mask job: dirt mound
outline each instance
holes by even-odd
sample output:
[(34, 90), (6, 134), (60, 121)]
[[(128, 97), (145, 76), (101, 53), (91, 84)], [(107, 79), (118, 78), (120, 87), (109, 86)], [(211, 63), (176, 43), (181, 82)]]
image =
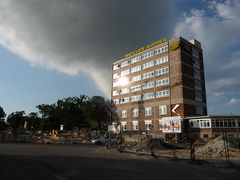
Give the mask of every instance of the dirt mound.
[(224, 141), (222, 136), (218, 136), (218, 137), (209, 142), (203, 146), (196, 148), (196, 155), (202, 157), (221, 157), (225, 155), (225, 151), (227, 144), (227, 142), (226, 141), (224, 146)]

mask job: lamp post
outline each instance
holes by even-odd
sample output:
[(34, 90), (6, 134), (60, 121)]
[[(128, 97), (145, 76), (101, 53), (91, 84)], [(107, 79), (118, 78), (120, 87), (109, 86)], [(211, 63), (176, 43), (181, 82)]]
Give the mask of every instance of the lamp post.
[[(172, 122), (173, 136), (173, 157), (175, 160), (176, 156), (176, 149), (175, 145), (177, 141), (176, 137), (175, 139), (175, 134), (174, 130), (175, 124), (173, 120)], [(172, 110), (172, 112), (179, 116), (181, 119), (181, 115), (180, 114), (176, 112), (176, 109), (181, 105), (177, 104), (176, 104)]]
[[(239, 133), (239, 124), (238, 122), (237, 133), (238, 145), (239, 153), (240, 151), (240, 146)], [(240, 121), (239, 119), (238, 121)]]

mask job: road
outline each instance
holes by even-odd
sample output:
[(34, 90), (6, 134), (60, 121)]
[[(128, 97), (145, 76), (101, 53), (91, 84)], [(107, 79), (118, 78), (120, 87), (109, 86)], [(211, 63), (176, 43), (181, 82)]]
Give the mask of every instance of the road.
[(124, 153), (120, 153), (112, 149), (109, 150), (102, 146), (86, 145), (64, 145), (42, 144), (0, 144), (0, 179), (7, 180), (23, 179), (24, 180), (38, 180), (58, 179), (69, 180), (80, 179), (82, 180), (87, 179), (122, 180), (135, 179), (139, 180), (154, 179), (185, 179), (208, 180), (219, 179), (239, 180), (240, 174), (236, 169), (216, 168), (204, 162), (191, 163), (190, 161), (182, 160), (158, 159), (147, 156), (141, 156), (134, 154)]

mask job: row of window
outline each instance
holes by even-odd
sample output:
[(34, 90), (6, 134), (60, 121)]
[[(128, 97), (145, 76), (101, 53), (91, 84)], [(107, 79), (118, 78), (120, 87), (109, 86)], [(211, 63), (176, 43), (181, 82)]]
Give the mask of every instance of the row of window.
[(193, 128), (206, 128), (210, 127), (210, 120), (208, 119), (202, 119), (204, 120), (198, 119), (200, 120), (190, 120), (190, 127)]
[(240, 127), (240, 119), (236, 120), (238, 119), (214, 119), (216, 120), (212, 120), (212, 127), (238, 127), (236, 126)]
[(195, 128), (205, 128), (216, 127), (225, 128), (240, 127), (240, 119), (212, 119), (214, 120), (206, 119), (196, 119), (198, 120), (194, 119), (196, 120), (190, 120), (190, 127)]
[(136, 66), (130, 69), (125, 70), (118, 73), (114, 73), (113, 75), (113, 79), (117, 78), (121, 76), (121, 77), (127, 75), (131, 73), (133, 73), (149, 68), (154, 66), (155, 65), (163, 64), (164, 63), (168, 62), (168, 57), (166, 56), (155, 60), (155, 64), (154, 61), (152, 61), (145, 63), (141, 65)]
[(130, 102), (130, 98), (131, 98), (131, 102), (133, 102), (140, 101), (142, 97), (142, 100), (147, 100), (157, 98), (165, 97), (169, 96), (170, 92), (169, 94), (169, 89), (164, 89), (166, 90), (157, 91), (156, 93), (152, 92), (141, 95), (135, 95), (130, 97), (126, 97), (118, 99), (114, 99), (114, 103), (117, 104), (121, 104), (128, 103)]
[[(158, 106), (158, 114), (161, 115), (167, 114), (167, 105), (160, 105), (162, 106)], [(153, 112), (152, 111), (152, 107), (145, 107), (144, 110), (144, 115), (147, 116), (151, 116)], [(136, 108), (132, 109), (132, 117), (138, 117), (140, 112), (139, 108)], [(128, 111), (130, 110), (124, 109), (126, 110), (122, 110), (121, 113), (121, 117), (123, 118), (127, 118), (128, 116)]]
[[(142, 79), (146, 79), (154, 77), (154, 75), (157, 76), (163, 75), (169, 73), (169, 68), (167, 67), (162, 67), (164, 68), (156, 69), (158, 70), (148, 72), (141, 75), (139, 75), (131, 77), (131, 79), (127, 78), (126, 79), (127, 83), (125, 84), (128, 84), (130, 82), (136, 82), (141, 80)], [(121, 83), (119, 82), (122, 78), (120, 78), (119, 81), (118, 81), (113, 82), (113, 87), (115, 87), (121, 85)], [(125, 74), (127, 72), (121, 71), (125, 73), (122, 74)], [(114, 77), (118, 77), (120, 76), (115, 76), (114, 74)]]
[[(150, 130), (152, 128), (153, 124), (152, 125), (152, 120), (146, 120), (144, 121), (145, 129), (146, 130)], [(139, 122), (137, 121), (131, 121), (132, 125), (132, 130), (139, 130)], [(123, 131), (129, 130), (127, 128), (127, 121), (122, 121), (121, 123), (121, 127)], [(159, 120), (159, 130), (162, 130), (162, 122), (163, 121)]]
[(155, 55), (157, 55), (161, 53), (166, 52), (168, 49), (168, 47), (166, 46), (159, 48), (154, 51), (151, 51), (146, 53), (141, 56), (139, 56), (135, 57), (130, 60), (125, 61), (120, 64), (115, 65), (113, 66), (113, 70), (116, 70), (129, 65), (140, 61), (151, 57)]

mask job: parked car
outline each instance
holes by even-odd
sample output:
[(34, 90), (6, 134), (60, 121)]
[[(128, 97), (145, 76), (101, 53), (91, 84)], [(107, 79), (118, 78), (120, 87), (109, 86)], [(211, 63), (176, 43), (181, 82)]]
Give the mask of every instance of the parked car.
[[(106, 145), (108, 143), (109, 139), (110, 138), (99, 138), (97, 139), (92, 139), (91, 142), (92, 144), (101, 145)], [(117, 140), (114, 138), (112, 138), (110, 139), (111, 145), (116, 145), (117, 144)]]

